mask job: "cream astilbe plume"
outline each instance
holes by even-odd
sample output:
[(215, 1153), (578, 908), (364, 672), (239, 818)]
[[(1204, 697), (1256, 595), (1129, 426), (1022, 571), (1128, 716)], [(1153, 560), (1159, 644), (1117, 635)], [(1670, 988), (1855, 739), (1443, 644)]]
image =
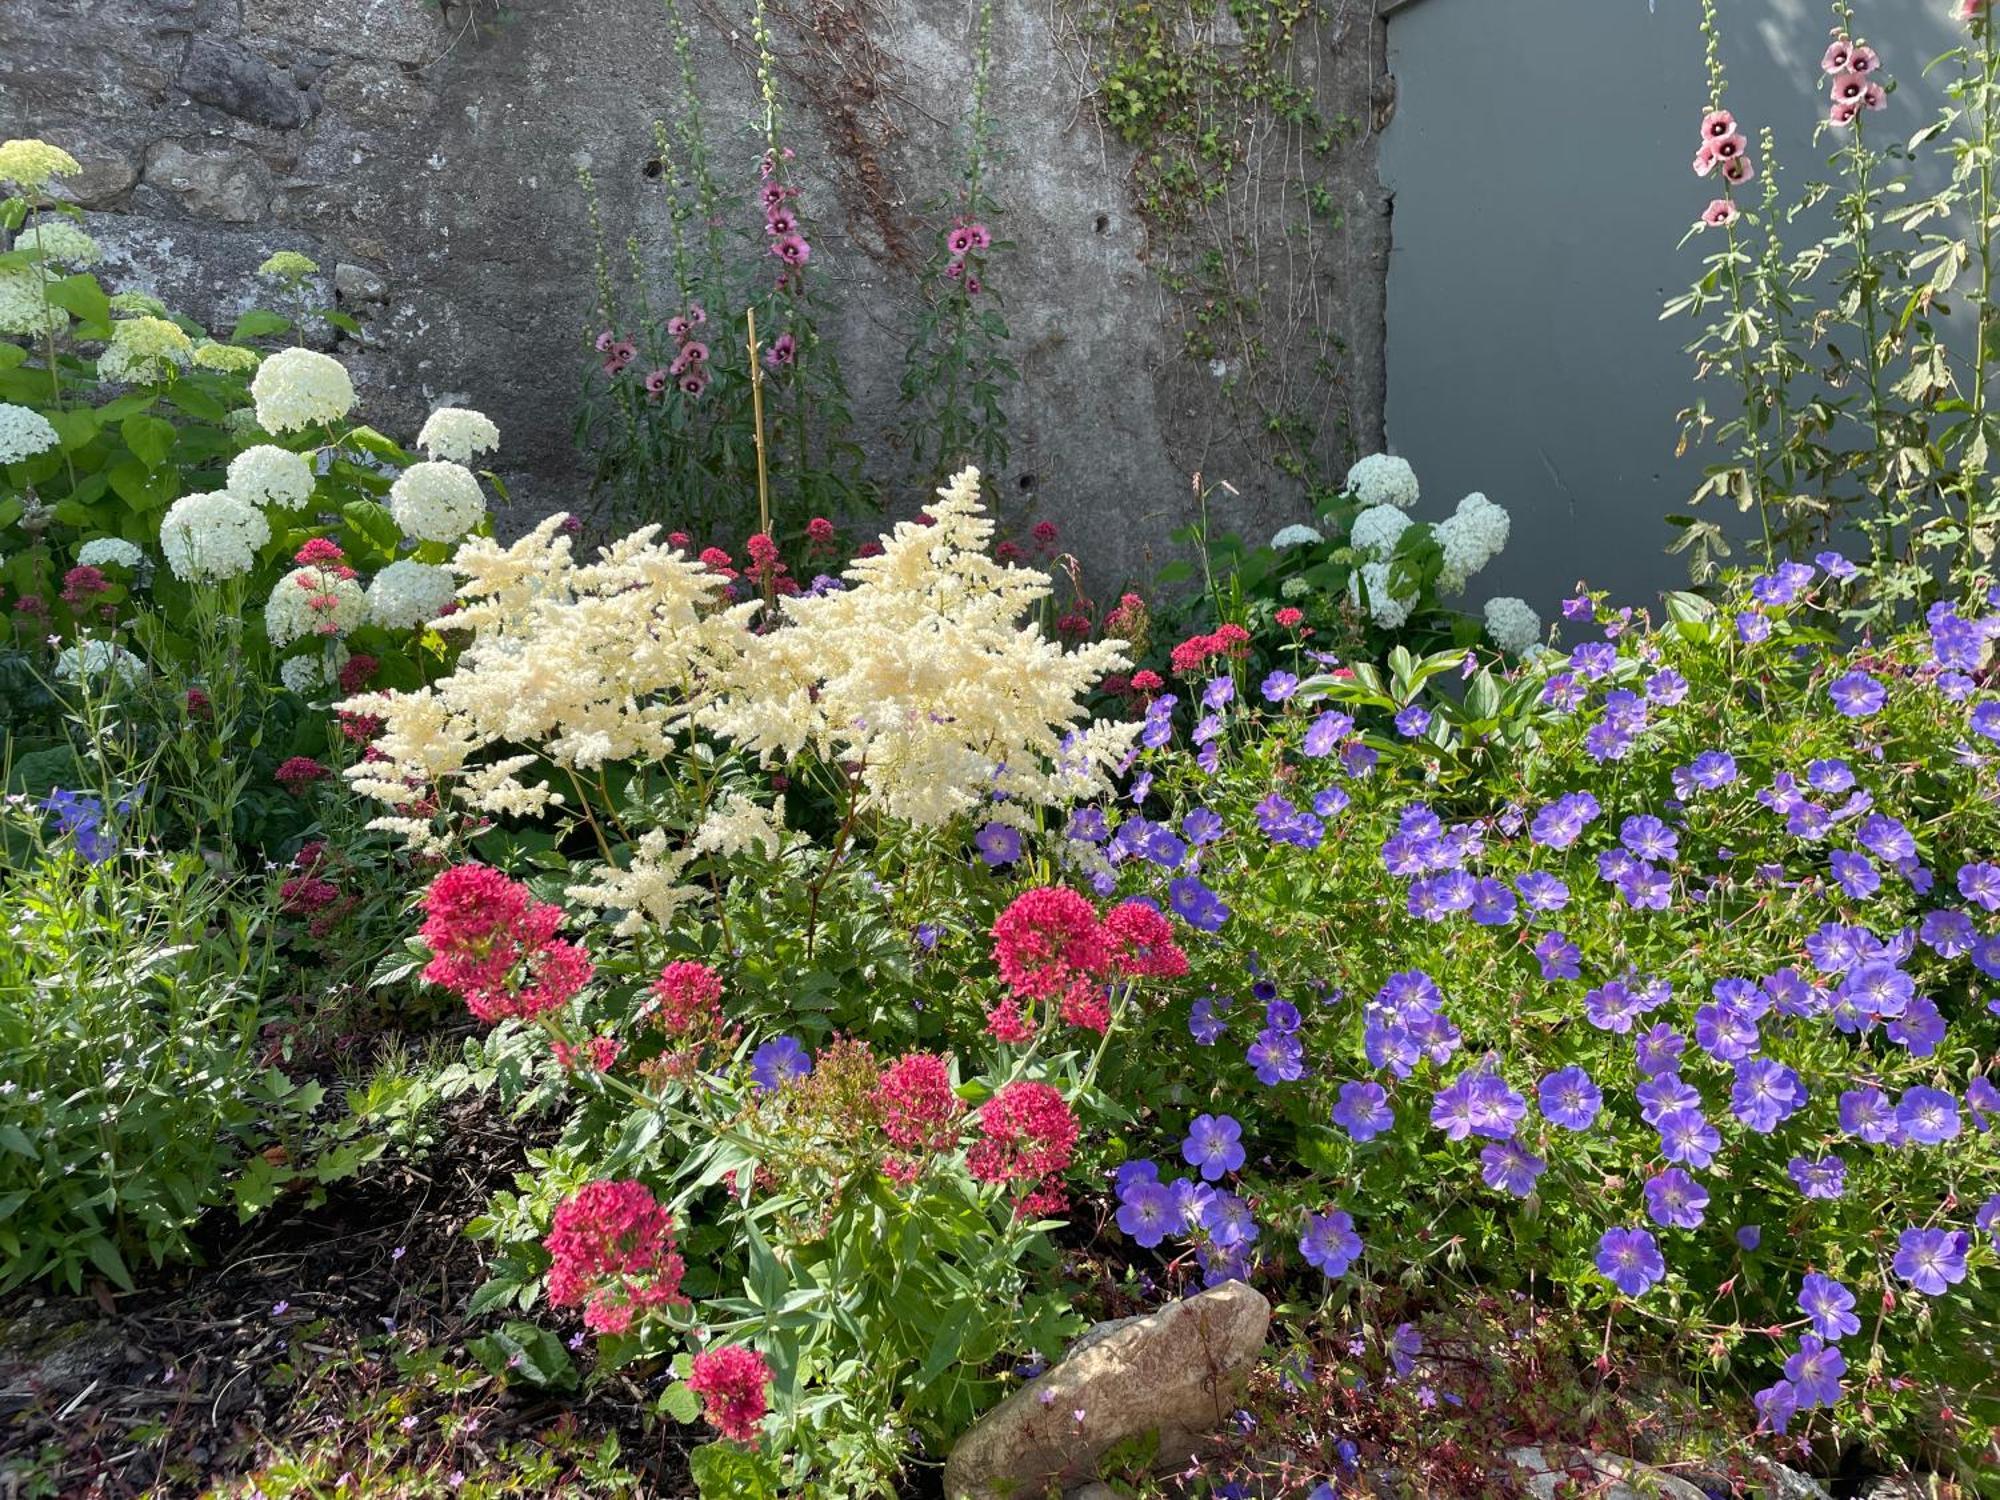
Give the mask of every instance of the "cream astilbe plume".
[(419, 692), (366, 694), (341, 707), (382, 720), (377, 759), (349, 768), (356, 790), (401, 808), (446, 795), (478, 811), (533, 815), (562, 800), (559, 792), (517, 780), (538, 758), (524, 753), (477, 766), (474, 760), (494, 745), (531, 749), (559, 766), (588, 771), (612, 761), (655, 761), (668, 754), (675, 732), (734, 674), (757, 602), (723, 608), (723, 579), (680, 552), (655, 545), (653, 526), (606, 547), (596, 562), (577, 566), (559, 514), (508, 548), (480, 538), (460, 548), (451, 565), (460, 578), (460, 611), (437, 622), (437, 629), (471, 633), (453, 672)]
[(996, 562), (986, 551), (994, 527), (979, 505), (979, 471), (967, 468), (938, 493), (929, 524), (898, 524), (879, 555), (854, 562), (843, 590), (781, 599), (779, 626), (748, 641), (734, 687), (702, 710), (700, 721), (769, 761), (810, 749), (824, 760), (857, 764), (865, 804), (914, 825), (936, 826), (1001, 794), (1022, 804), (1067, 802), (1104, 784), (1107, 769), (1129, 750), (1138, 725), (1072, 729), (1087, 713), (1079, 700), (1103, 674), (1128, 666), (1121, 642), (1105, 641), (1066, 651), (1031, 624), (1030, 613), (1051, 591), (1047, 574)]

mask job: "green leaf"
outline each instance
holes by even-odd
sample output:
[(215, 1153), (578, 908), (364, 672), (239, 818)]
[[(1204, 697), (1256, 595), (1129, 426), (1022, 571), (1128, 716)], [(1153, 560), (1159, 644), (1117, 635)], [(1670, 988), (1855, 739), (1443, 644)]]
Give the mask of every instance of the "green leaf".
[(134, 1290), (134, 1282), (122, 1256), (116, 1246), (102, 1234), (90, 1236), (83, 1245), (90, 1260), (109, 1279), (124, 1290)]
[(758, 1452), (725, 1442), (715, 1442), (693, 1449), (688, 1456), (689, 1468), (699, 1496), (704, 1500), (774, 1500), (778, 1493), (778, 1475), (774, 1463)]
[(121, 433), (128, 448), (150, 471), (161, 468), (173, 451), (177, 435), (174, 424), (164, 419), (141, 413), (126, 418), (121, 427)]
[(658, 1410), (679, 1424), (686, 1426), (695, 1424), (700, 1418), (701, 1408), (699, 1397), (684, 1383), (677, 1380), (667, 1388), (660, 1398)]
[(16, 368), (25, 362), (29, 352), (21, 346), (0, 340), (0, 371)]
[(108, 296), (93, 275), (81, 273), (54, 283), (47, 288), (48, 301), (74, 314), (85, 327), (77, 331), (82, 337), (90, 337), (92, 328), (108, 335), (111, 325), (111, 310)]
[(282, 334), (290, 331), (294, 326), (291, 320), (277, 313), (262, 309), (251, 309), (240, 316), (232, 331), (229, 342), (236, 343), (248, 339)]
[(75, 408), (63, 411), (45, 413), (46, 418), (58, 433), (64, 451), (73, 452), (89, 444), (97, 435), (100, 429), (100, 418), (96, 412), (87, 408)]
[(538, 1387), (567, 1390), (577, 1386), (577, 1370), (560, 1338), (550, 1330), (522, 1320), (512, 1320), (497, 1331), (468, 1342), (467, 1348), (483, 1365), (497, 1375), (518, 1377)]

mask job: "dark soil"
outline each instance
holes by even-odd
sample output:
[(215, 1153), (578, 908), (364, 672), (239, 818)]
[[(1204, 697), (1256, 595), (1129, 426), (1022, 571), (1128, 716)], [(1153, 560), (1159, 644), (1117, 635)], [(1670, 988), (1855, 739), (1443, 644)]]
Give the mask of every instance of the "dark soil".
[[(384, 1346), (454, 1351), (471, 1332), (464, 1309), (482, 1277), (480, 1248), (461, 1232), (522, 1165), (523, 1132), (479, 1101), (447, 1111), (438, 1147), (424, 1163), (385, 1162), (313, 1207), (301, 1196), (239, 1226), (230, 1215), (204, 1226), (199, 1265), (161, 1275), (131, 1294), (100, 1286), (84, 1299), (25, 1293), (0, 1304), (0, 1495), (74, 1497), (90, 1500), (198, 1495), (282, 1453), (304, 1452), (350, 1416), (327, 1391), (365, 1388), (367, 1369), (394, 1370)], [(552, 1398), (493, 1379), (467, 1358), (480, 1415), (477, 1444), (491, 1449), (557, 1424), (592, 1447), (607, 1433), (618, 1436), (622, 1462), (654, 1496), (688, 1495), (684, 1453), (702, 1435), (641, 1422), (638, 1388), (614, 1383), (586, 1398)]]

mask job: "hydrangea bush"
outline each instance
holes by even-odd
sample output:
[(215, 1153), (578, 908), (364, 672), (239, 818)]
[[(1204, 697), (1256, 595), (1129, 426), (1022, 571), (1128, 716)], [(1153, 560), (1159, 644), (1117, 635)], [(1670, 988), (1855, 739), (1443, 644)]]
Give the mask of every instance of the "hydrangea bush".
[[(470, 465), (498, 446), (498, 432), (483, 415), (456, 408), (433, 413), (413, 453), (354, 419), (358, 393), (339, 359), (301, 344), (268, 352), (261, 343), (298, 330), (290, 318), (254, 309), (221, 341), (140, 293), (108, 293), (89, 270), (102, 256), (73, 209), (47, 198), (49, 183), (80, 169), (62, 149), (35, 140), (0, 144), (15, 196), (0, 201), (0, 228), (13, 236), (0, 261), (0, 576), (6, 592), (0, 639), (35, 660), (51, 638), (64, 660), (116, 665), (124, 678), (150, 665), (197, 673), (205, 622), (241, 631), (242, 666), (311, 698), (370, 681), (412, 685), (437, 652), (424, 627), (450, 602), (451, 580), (436, 566), (460, 538), (485, 530), (486, 492)], [(262, 269), (275, 288), (295, 292), (316, 266), (295, 252), (278, 252)], [(316, 315), (340, 327), (344, 314)]]
[[(1234, 535), (1211, 536), (1205, 521), (1185, 538), (1200, 548), (1204, 588), (1185, 624), (1211, 613), (1233, 623), (1310, 635), (1324, 648), (1371, 659), (1398, 642), (1422, 649), (1487, 642), (1512, 655), (1526, 652), (1539, 642), (1543, 626), (1535, 610), (1519, 598), (1497, 597), (1485, 602), (1477, 616), (1465, 614), (1449, 602), (1464, 594), (1472, 578), (1504, 550), (1512, 526), (1507, 511), (1480, 493), (1467, 494), (1445, 518), (1427, 522), (1414, 514), (1421, 497), (1417, 476), (1405, 459), (1376, 453), (1355, 462), (1338, 491), (1316, 499), (1314, 524), (1293, 524), (1276, 531), (1265, 546), (1250, 548)], [(1161, 575), (1169, 583), (1194, 577), (1195, 569), (1178, 563)]]

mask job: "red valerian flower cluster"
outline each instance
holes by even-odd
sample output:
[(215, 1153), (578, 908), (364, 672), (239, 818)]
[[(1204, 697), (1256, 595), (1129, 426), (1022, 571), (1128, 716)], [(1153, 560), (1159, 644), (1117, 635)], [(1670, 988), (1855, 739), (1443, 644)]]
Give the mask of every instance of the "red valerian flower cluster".
[(435, 879), (424, 896), (425, 919), (420, 934), (433, 953), (422, 977), (460, 996), (478, 1019), (491, 1022), (510, 1017), (529, 1019), (559, 1007), (577, 994), (591, 978), (595, 969), (583, 948), (554, 936), (563, 916), (558, 907), (535, 901), (528, 888), (489, 867), (468, 863), (448, 869)]
[(988, 1030), (1000, 1041), (1014, 1043), (1030, 1040), (1036, 1029), (1023, 1008), (1038, 1000), (1058, 999), (1061, 1018), (1069, 1024), (1104, 1034), (1110, 1022), (1110, 999), (1106, 984), (1111, 977), (1173, 977), (1187, 973), (1187, 960), (1173, 940), (1168, 922), (1156, 911), (1140, 902), (1124, 903), (1100, 917), (1088, 899), (1065, 887), (1036, 887), (1020, 894), (994, 922), (994, 960), (1011, 994), (988, 1011)]
[(1188, 675), (1196, 672), (1215, 657), (1239, 657), (1247, 654), (1250, 637), (1248, 631), (1236, 624), (1223, 624), (1214, 633), (1193, 635), (1174, 647), (1170, 654), (1170, 666), (1177, 675)]
[(698, 1040), (719, 1033), (722, 1028), (720, 1003), (723, 987), (721, 979), (710, 966), (690, 960), (677, 960), (666, 965), (650, 988), (655, 1001), (651, 1014), (659, 1028), (677, 1040)]
[(922, 1164), (916, 1157), (952, 1150), (958, 1139), (963, 1106), (952, 1087), (947, 1059), (942, 1055), (918, 1052), (903, 1056), (882, 1071), (877, 1085), (882, 1129), (891, 1142), (913, 1157), (892, 1157), (884, 1166), (890, 1178), (905, 1183), (913, 1179)]
[(978, 1111), (978, 1123), (983, 1136), (967, 1153), (967, 1171), (980, 1182), (1032, 1185), (1017, 1204), (1017, 1215), (1044, 1215), (1061, 1211), (1067, 1201), (1059, 1176), (1070, 1163), (1078, 1135), (1078, 1124), (1061, 1094), (1050, 1084), (1018, 1079), (1001, 1087)]
[(598, 1334), (621, 1334), (628, 1330), (637, 1315), (651, 1308), (687, 1300), (679, 1294), (685, 1266), (675, 1247), (671, 1217), (641, 1182), (627, 1180), (588, 1182), (556, 1210), (550, 1233), (543, 1242), (553, 1261), (546, 1279), (549, 1303), (557, 1308), (583, 1304), (585, 1328)]
[(746, 1346), (732, 1345), (703, 1351), (694, 1356), (686, 1385), (704, 1401), (704, 1416), (725, 1438), (742, 1442), (754, 1442), (758, 1426), (768, 1410), (767, 1389), (773, 1377), (762, 1355)]

